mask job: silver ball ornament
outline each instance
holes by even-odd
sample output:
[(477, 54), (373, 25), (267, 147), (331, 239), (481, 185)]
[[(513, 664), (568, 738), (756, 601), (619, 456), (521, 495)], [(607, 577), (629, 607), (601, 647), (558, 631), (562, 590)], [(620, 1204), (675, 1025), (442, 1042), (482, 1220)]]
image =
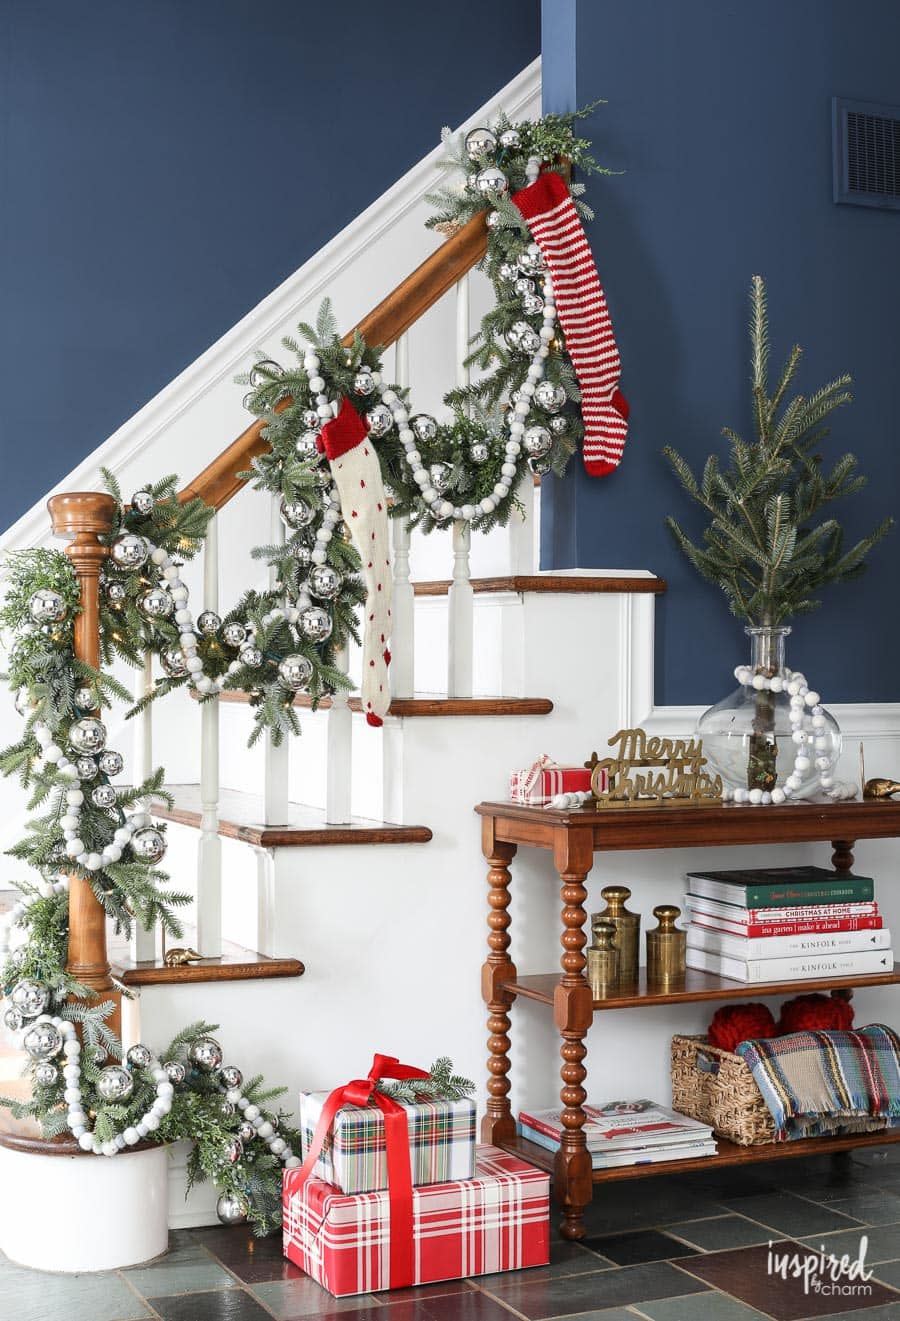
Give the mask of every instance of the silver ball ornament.
[(319, 599), (330, 600), (338, 596), (342, 585), (341, 575), (328, 563), (314, 566), (310, 572), (307, 585), (311, 594)]
[(185, 677), (188, 673), (186, 662), (180, 650), (173, 648), (161, 653), (160, 660), (164, 672), (169, 678), (176, 679)]
[(91, 800), (94, 806), (104, 809), (108, 809), (114, 807), (117, 801), (117, 792), (114, 786), (107, 784), (100, 784), (93, 789), (91, 793)]
[(110, 581), (105, 586), (105, 591), (107, 599), (112, 603), (117, 604), (123, 602), (127, 596), (127, 590), (123, 583), (116, 581)]
[(124, 766), (124, 759), (120, 753), (111, 749), (103, 752), (99, 759), (99, 766), (101, 771), (107, 776), (114, 777), (122, 773)]
[(386, 435), (393, 425), (393, 416), (389, 408), (384, 403), (378, 403), (366, 413), (369, 435), (376, 440)]
[(231, 1090), (240, 1088), (243, 1082), (243, 1074), (240, 1069), (232, 1065), (221, 1067), (220, 1074), (222, 1085)]
[(296, 541), (290, 548), (292, 554), (298, 565), (302, 569), (308, 569), (312, 562), (312, 551), (311, 547), (301, 541)]
[(145, 563), (150, 552), (149, 544), (145, 538), (133, 533), (125, 533), (119, 537), (112, 543), (111, 550), (112, 559), (119, 567), (132, 570), (139, 568)]
[(429, 475), (431, 483), (434, 488), (439, 494), (443, 494), (447, 489), (450, 483), (451, 475), (452, 471), (449, 465), (443, 462), (435, 462), (430, 465), (429, 471)]
[(18, 714), (24, 717), (28, 715), (33, 708), (31, 697), (27, 686), (23, 685), (16, 692), (14, 698), (14, 705)]
[(64, 599), (61, 594), (52, 589), (44, 588), (33, 593), (28, 602), (29, 613), (34, 621), (41, 624), (47, 624), (58, 623), (66, 617), (67, 609)]
[(5, 1009), (3, 1020), (6, 1027), (9, 1031), (14, 1032), (20, 1031), (24, 1025), (25, 1021), (19, 1011), (11, 1007)]
[(223, 639), (226, 644), (232, 647), (238, 648), (246, 641), (248, 634), (247, 628), (243, 624), (238, 621), (230, 621), (224, 625), (222, 632)]
[(425, 444), (433, 442), (437, 434), (438, 426), (436, 419), (428, 414), (420, 413), (411, 418), (409, 425), (418, 441)]
[(353, 388), (354, 394), (361, 397), (365, 397), (371, 394), (375, 388), (375, 381), (372, 372), (367, 368), (361, 368), (354, 377)]
[(234, 1137), (226, 1146), (224, 1151), (225, 1159), (231, 1164), (235, 1164), (242, 1159), (244, 1152), (243, 1144), (238, 1137)]
[(557, 414), (550, 419), (549, 426), (552, 433), (556, 435), (561, 435), (566, 433), (569, 428), (569, 421), (567, 417), (562, 415)]
[(249, 1206), (243, 1198), (229, 1193), (224, 1193), (219, 1196), (216, 1205), (216, 1213), (219, 1220), (223, 1225), (230, 1226), (239, 1225), (246, 1222), (249, 1212)]
[(170, 593), (161, 587), (154, 587), (142, 595), (139, 601), (139, 608), (146, 617), (150, 619), (166, 618), (174, 612), (174, 602)]
[(469, 457), (472, 462), (477, 465), (481, 465), (487, 461), (490, 455), (490, 450), (488, 444), (484, 441), (473, 441), (469, 448)]
[(134, 1080), (132, 1074), (121, 1065), (114, 1064), (101, 1069), (97, 1081), (97, 1090), (101, 1098), (108, 1103), (122, 1102), (130, 1097), (134, 1088)]
[(240, 1121), (236, 1131), (239, 1138), (245, 1144), (255, 1138), (256, 1134), (256, 1130), (253, 1124), (249, 1121)]
[(76, 689), (74, 696), (74, 703), (77, 708), (83, 711), (92, 711), (98, 706), (97, 695), (92, 687), (85, 685)]
[(333, 628), (333, 623), (331, 617), (327, 611), (321, 607), (313, 606), (304, 610), (300, 615), (298, 622), (298, 627), (301, 634), (306, 640), (315, 643), (325, 642), (331, 635)]
[(187, 1066), (181, 1061), (176, 1060), (165, 1063), (162, 1067), (167, 1076), (168, 1081), (174, 1085), (179, 1085), (184, 1083), (187, 1076)]
[(164, 835), (155, 827), (149, 826), (138, 830), (131, 836), (131, 848), (137, 858), (142, 861), (154, 864), (160, 861), (166, 852), (166, 844)]
[(551, 471), (552, 464), (549, 457), (546, 456), (538, 458), (532, 458), (528, 460), (531, 471), (535, 474), (540, 476), (545, 475)]
[(27, 978), (21, 980), (14, 985), (9, 997), (12, 1006), (16, 1009), (23, 1019), (32, 1019), (45, 1012), (50, 1002), (50, 991), (48, 987), (33, 979)]
[(312, 505), (303, 500), (288, 501), (283, 498), (280, 505), (280, 517), (285, 526), (295, 531), (309, 525), (314, 520), (316, 511)]
[(545, 426), (538, 425), (526, 428), (523, 437), (523, 447), (527, 455), (531, 458), (541, 458), (549, 452), (552, 446), (552, 436)]
[(197, 617), (197, 626), (200, 632), (205, 636), (213, 637), (217, 634), (221, 626), (221, 618), (215, 611), (209, 610), (205, 610)]
[(502, 262), (498, 269), (498, 275), (501, 280), (505, 282), (511, 282), (516, 280), (519, 275), (519, 270), (517, 265), (509, 262)]
[(104, 749), (106, 741), (106, 728), (100, 720), (94, 717), (82, 717), (71, 725), (68, 732), (69, 743), (76, 753), (84, 755), (90, 755), (100, 753)]
[(135, 1069), (145, 1069), (149, 1067), (153, 1061), (153, 1053), (147, 1046), (141, 1043), (136, 1043), (128, 1049), (126, 1056), (126, 1063)]
[(472, 130), (465, 136), (465, 150), (469, 159), (473, 161), (481, 161), (493, 155), (497, 146), (497, 137), (490, 129), (480, 127)]
[(321, 421), (315, 409), (306, 409), (302, 414), (302, 423), (305, 430), (317, 432), (321, 429)]
[(89, 781), (95, 779), (100, 771), (96, 761), (92, 758), (88, 757), (78, 757), (74, 763), (79, 781)]
[(304, 656), (299, 654), (292, 654), (283, 658), (278, 666), (278, 671), (281, 682), (289, 691), (297, 692), (307, 687), (312, 677), (313, 671), (312, 663)]
[(507, 193), (509, 189), (509, 181), (503, 171), (494, 165), (483, 168), (475, 177), (475, 188), (481, 196), (486, 198), (494, 195)]
[(526, 294), (522, 299), (522, 308), (525, 314), (529, 316), (535, 316), (541, 314), (544, 309), (544, 299), (539, 295), (534, 293), (532, 294)]
[(273, 377), (277, 378), (282, 375), (282, 369), (279, 364), (270, 359), (260, 359), (249, 372), (249, 381), (254, 390), (264, 384), (270, 383)]
[(518, 268), (526, 275), (531, 276), (542, 273), (546, 269), (542, 251), (536, 243), (532, 243), (517, 259)]
[(39, 1085), (46, 1087), (53, 1086), (59, 1079), (59, 1070), (57, 1066), (48, 1060), (39, 1063), (35, 1066), (34, 1073), (35, 1082)]
[(189, 1056), (192, 1062), (201, 1068), (211, 1071), (220, 1069), (223, 1059), (223, 1052), (219, 1043), (211, 1037), (202, 1037), (195, 1040), (190, 1047)]
[(151, 492), (146, 490), (141, 490), (136, 492), (132, 495), (130, 503), (133, 510), (142, 517), (146, 517), (152, 512), (155, 505), (155, 499)]
[(42, 1060), (49, 1059), (57, 1055), (62, 1048), (62, 1036), (58, 1029), (49, 1021), (41, 1021), (33, 1024), (24, 1035), (23, 1044), (25, 1050), (34, 1060)]
[(263, 655), (261, 650), (257, 646), (243, 646), (238, 655), (238, 659), (241, 665), (250, 668), (257, 668), (263, 663)]
[(556, 413), (562, 408), (566, 400), (566, 393), (563, 386), (547, 380), (542, 380), (536, 385), (533, 398), (536, 404), (548, 412)]
[(500, 145), (507, 150), (514, 150), (520, 147), (521, 143), (521, 136), (519, 130), (515, 128), (508, 128), (501, 133), (499, 139)]
[(519, 295), (523, 297), (527, 294), (533, 294), (537, 291), (533, 280), (524, 276), (519, 276), (514, 283), (514, 291)]
[(519, 338), (518, 348), (520, 352), (528, 354), (534, 354), (540, 346), (540, 338), (536, 331), (530, 328)]
[(294, 446), (297, 457), (303, 461), (308, 461), (317, 457), (319, 452), (317, 443), (318, 437), (318, 433), (309, 430), (303, 432), (297, 439)]

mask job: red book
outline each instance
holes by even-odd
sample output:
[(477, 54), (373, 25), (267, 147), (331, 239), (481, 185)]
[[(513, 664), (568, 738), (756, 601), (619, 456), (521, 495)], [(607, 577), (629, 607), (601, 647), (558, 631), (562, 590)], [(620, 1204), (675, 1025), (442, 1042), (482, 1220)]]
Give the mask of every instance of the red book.
[(767, 937), (789, 935), (812, 935), (865, 930), (879, 930), (883, 928), (883, 918), (878, 914), (865, 915), (856, 917), (825, 918), (801, 921), (770, 923), (763, 922), (735, 923), (719, 918), (695, 913), (691, 919), (691, 925), (749, 938)]

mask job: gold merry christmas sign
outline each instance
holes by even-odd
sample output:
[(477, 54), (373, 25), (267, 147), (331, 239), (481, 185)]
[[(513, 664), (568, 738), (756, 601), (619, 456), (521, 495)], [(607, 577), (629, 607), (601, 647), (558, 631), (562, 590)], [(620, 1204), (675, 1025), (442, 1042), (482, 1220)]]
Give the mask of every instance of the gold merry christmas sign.
[(642, 728), (620, 730), (609, 741), (609, 746), (618, 749), (617, 755), (599, 759), (594, 752), (588, 765), (593, 771), (591, 785), (598, 810), (610, 807), (680, 806), (711, 805), (721, 802), (722, 784), (720, 775), (712, 776), (702, 768), (708, 763), (702, 752), (702, 740), (649, 736)]

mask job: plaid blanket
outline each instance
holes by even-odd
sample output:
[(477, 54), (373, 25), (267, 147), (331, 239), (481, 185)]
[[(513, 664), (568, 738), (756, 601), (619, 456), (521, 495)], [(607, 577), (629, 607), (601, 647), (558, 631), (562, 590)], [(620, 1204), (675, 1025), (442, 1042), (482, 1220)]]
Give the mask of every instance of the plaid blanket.
[(778, 1141), (830, 1134), (876, 1131), (900, 1125), (900, 1038), (887, 1026), (875, 1024), (856, 1031), (804, 1031), (776, 1038), (744, 1041), (735, 1050), (746, 1061), (775, 1122)]

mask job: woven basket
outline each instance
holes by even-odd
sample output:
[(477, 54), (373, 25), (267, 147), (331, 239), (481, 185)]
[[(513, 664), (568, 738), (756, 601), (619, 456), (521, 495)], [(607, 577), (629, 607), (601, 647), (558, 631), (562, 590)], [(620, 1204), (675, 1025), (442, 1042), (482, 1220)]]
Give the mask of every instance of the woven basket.
[(675, 1035), (671, 1047), (671, 1073), (674, 1109), (713, 1127), (716, 1134), (738, 1145), (747, 1146), (768, 1144), (775, 1142), (775, 1124), (748, 1066), (738, 1054), (709, 1045), (705, 1036)]

